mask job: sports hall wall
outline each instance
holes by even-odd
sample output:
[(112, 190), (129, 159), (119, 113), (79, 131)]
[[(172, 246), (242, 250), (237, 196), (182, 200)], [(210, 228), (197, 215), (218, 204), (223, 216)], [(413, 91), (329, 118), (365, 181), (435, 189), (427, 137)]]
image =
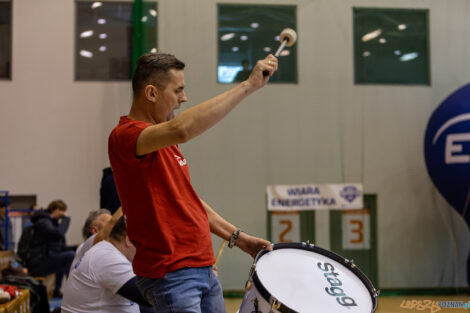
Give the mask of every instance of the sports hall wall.
[[(201, 136), (181, 146), (189, 165), (193, 183), (198, 193), (224, 217), (250, 234), (266, 238), (266, 216), (265, 189), (268, 184), (363, 182), (364, 192), (378, 195), (378, 252), (380, 288), (428, 288), (466, 286), (465, 264), (470, 245), (469, 231), (465, 223), (436, 191), (426, 171), (423, 153), (424, 132), (431, 113), (449, 94), (469, 81), (470, 65), (470, 3), (465, 0), (355, 0), (263, 1), (256, 3), (297, 5), (298, 84), (272, 84), (248, 98), (223, 121)], [(61, 198), (67, 202), (72, 223), (67, 235), (69, 243), (79, 243), (81, 226), (89, 211), (98, 208), (101, 170), (108, 165), (107, 136), (119, 117), (127, 113), (131, 98), (130, 82), (74, 82), (74, 0), (13, 0), (13, 46), (12, 79), (0, 81), (0, 189), (10, 190), (11, 194), (37, 194), (39, 205), (46, 206), (52, 199)], [(352, 23), (352, 7), (429, 8), (431, 86), (354, 85)], [(230, 88), (216, 82), (217, 52), (217, 3), (235, 3), (222, 0), (159, 0), (158, 49), (172, 53), (187, 63), (185, 77), (189, 106), (207, 99)], [(221, 281), (225, 290), (243, 289), (252, 260), (238, 249), (225, 249), (219, 265)], [(329, 239), (318, 231), (317, 244), (328, 249)], [(326, 214), (317, 214), (317, 225), (320, 229), (329, 220)], [(214, 249), (218, 249), (221, 240), (214, 237)], [(247, 0), (238, 3), (255, 3)]]

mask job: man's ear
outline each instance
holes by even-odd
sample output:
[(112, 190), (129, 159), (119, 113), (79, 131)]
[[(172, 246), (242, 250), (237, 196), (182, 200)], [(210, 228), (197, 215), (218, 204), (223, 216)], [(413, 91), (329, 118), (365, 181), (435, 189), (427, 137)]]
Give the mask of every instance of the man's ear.
[(157, 99), (157, 89), (155, 86), (151, 85), (146, 85), (144, 89), (145, 98), (149, 101), (155, 103)]
[(99, 232), (96, 226), (95, 225), (91, 225), (90, 228), (91, 235), (92, 234), (97, 234)]

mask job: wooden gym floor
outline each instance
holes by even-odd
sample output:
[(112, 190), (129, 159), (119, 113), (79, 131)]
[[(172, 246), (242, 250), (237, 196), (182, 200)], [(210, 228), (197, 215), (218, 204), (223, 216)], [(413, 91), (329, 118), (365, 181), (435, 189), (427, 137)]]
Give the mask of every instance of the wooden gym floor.
[[(433, 313), (437, 312), (448, 313), (461, 313), (470, 312), (470, 308), (466, 310), (463, 308), (433, 308), (435, 309), (419, 307), (406, 308), (406, 303), (412, 305), (413, 300), (423, 303), (423, 301), (428, 300), (439, 302), (440, 301), (462, 301), (466, 304), (470, 299), (470, 295), (446, 295), (440, 296), (436, 295), (428, 296), (411, 296), (408, 295), (404, 296), (379, 296), (378, 307), (376, 313), (398, 313), (407, 312), (411, 313), (414, 312)], [(225, 301), (227, 313), (236, 313), (240, 307), (242, 300), (241, 298), (226, 298)], [(316, 312), (319, 313), (331, 313), (329, 312)]]

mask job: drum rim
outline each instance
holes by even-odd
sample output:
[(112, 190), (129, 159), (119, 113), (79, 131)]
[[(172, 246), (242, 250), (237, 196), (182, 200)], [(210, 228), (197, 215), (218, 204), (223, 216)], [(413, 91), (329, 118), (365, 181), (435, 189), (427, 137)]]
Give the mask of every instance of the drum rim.
[[(377, 307), (377, 302), (378, 292), (375, 288), (372, 283), (362, 271), (351, 261), (333, 252), (311, 244), (296, 242), (291, 242), (287, 243), (272, 244), (273, 250), (286, 249), (288, 248), (305, 250), (318, 253), (334, 260), (341, 264), (354, 273), (363, 283), (369, 291), (373, 305), (371, 313), (375, 312)], [(253, 282), (264, 299), (270, 304), (271, 299), (271, 295), (262, 283), (257, 274), (256, 265), (259, 259), (264, 255), (271, 251), (264, 249), (257, 254), (254, 264), (254, 269), (252, 277)], [(279, 312), (286, 313), (299, 313), (279, 301), (280, 305)]]

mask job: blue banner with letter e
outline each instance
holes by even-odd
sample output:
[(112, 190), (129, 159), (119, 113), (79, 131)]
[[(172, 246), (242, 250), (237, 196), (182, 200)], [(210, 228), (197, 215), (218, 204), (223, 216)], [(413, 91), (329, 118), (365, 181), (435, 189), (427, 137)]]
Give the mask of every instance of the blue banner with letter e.
[[(470, 202), (470, 84), (467, 84), (453, 93), (446, 99), (441, 104), (433, 113), (428, 123), (425, 135), (424, 150), (427, 169), (432, 180), (437, 189), (453, 208), (463, 217), (470, 229), (470, 212), (469, 208)], [(470, 285), (470, 255), (467, 264), (467, 280)]]

